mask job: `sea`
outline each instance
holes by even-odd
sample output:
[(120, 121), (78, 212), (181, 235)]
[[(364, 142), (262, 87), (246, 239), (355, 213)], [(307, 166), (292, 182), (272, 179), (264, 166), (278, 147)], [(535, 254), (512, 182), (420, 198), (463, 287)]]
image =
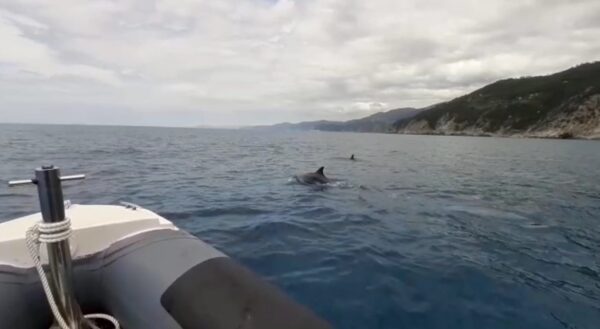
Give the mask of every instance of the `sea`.
[[(600, 329), (600, 141), (467, 137), (423, 136), (384, 134), (178, 128), (57, 125), (0, 125), (0, 222), (40, 211), (34, 186), (7, 188), (6, 180), (32, 178), (34, 168), (50, 163), (61, 168), (62, 175), (87, 174), (85, 181), (64, 183), (64, 197), (77, 204), (115, 204), (125, 200), (153, 210), (261, 275), (338, 328), (357, 329), (443, 328), (514, 329), (521, 328)], [(322, 165), (333, 183), (318, 187), (299, 185), (293, 175), (317, 170)]]

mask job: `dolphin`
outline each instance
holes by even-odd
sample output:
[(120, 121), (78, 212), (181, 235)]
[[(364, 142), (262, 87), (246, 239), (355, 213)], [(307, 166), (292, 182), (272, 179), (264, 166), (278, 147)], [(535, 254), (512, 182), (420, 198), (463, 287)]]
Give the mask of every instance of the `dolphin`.
[(317, 171), (313, 172), (306, 173), (294, 176), (299, 183), (304, 184), (312, 185), (317, 184), (325, 184), (330, 182), (330, 179), (325, 176), (323, 170), (324, 172), (324, 167), (320, 167)]

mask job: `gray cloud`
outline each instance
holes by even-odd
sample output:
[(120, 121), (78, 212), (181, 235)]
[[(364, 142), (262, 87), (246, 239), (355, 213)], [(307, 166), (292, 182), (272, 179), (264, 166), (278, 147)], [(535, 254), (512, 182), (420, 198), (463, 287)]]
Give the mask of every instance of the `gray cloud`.
[(180, 125), (206, 124), (235, 125), (318, 119), (348, 119), (395, 107), (424, 106), (449, 99), (501, 78), (551, 73), (582, 62), (598, 60), (600, 27), (600, 1), (533, 0), (518, 2), (494, 0), (484, 2), (417, 0), (400, 1), (318, 0), (295, 1), (291, 0), (204, 1), (182, 0), (87, 1), (71, 0), (49, 2), (32, 0), (0, 1), (0, 122), (53, 122), (117, 124)]

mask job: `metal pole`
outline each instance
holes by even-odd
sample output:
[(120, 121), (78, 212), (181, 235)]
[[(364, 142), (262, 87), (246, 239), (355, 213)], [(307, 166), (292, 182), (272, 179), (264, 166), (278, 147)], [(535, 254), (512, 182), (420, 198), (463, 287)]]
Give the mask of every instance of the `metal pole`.
[[(50, 272), (50, 281), (52, 290), (61, 314), (71, 329), (84, 329), (84, 319), (79, 306), (75, 300), (72, 277), (72, 268), (69, 241), (65, 240), (59, 242), (47, 244), (47, 248)], [(36, 180), (42, 216), (44, 222), (49, 223), (59, 222), (65, 219), (64, 203), (61, 184), (61, 180), (59, 168), (52, 166), (43, 166), (35, 171)]]

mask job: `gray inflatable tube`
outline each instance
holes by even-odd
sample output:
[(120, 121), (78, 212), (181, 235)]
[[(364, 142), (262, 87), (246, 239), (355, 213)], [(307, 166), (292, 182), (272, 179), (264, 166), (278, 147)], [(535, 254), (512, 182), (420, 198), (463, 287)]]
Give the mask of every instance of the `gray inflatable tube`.
[[(331, 328), (327, 323), (302, 306), (292, 301), (276, 288), (202, 241), (182, 231), (164, 229), (141, 233), (118, 241), (105, 250), (74, 262), (74, 275), (76, 295), (84, 313), (104, 312), (117, 317), (123, 329), (312, 329)], [(25, 269), (2, 265), (0, 269), (0, 329), (48, 329), (52, 323), (52, 316), (38, 277), (34, 268)]]

